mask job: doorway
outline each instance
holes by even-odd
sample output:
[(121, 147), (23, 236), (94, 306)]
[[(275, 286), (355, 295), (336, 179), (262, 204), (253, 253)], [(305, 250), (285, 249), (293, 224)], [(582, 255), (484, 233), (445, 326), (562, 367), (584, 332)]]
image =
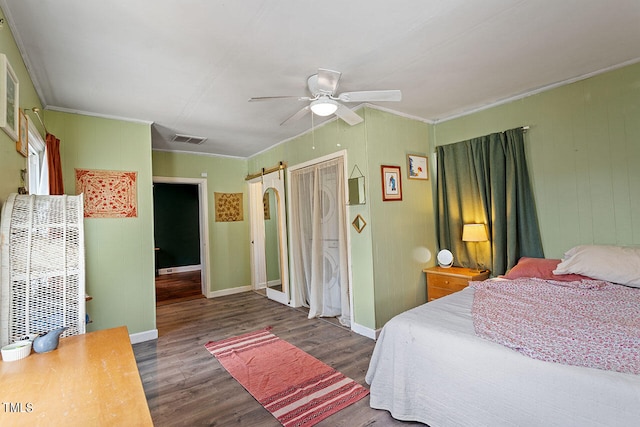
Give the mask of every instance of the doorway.
[[(198, 253), (199, 265), (164, 269), (161, 273), (171, 273), (159, 275), (159, 270), (156, 266), (156, 279), (157, 299), (169, 300), (173, 302), (177, 302), (195, 297), (209, 297), (209, 246), (207, 188), (207, 179), (182, 178), (178, 177), (153, 177), (153, 184), (166, 184), (193, 187), (197, 196), (197, 237), (192, 238), (199, 240), (199, 247), (195, 249)], [(157, 267), (158, 265), (158, 256), (162, 256), (162, 248), (155, 247)], [(154, 234), (157, 234), (159, 224), (154, 223)]]
[(292, 291), (296, 305), (301, 305), (309, 308), (309, 318), (320, 317), (336, 317), (343, 326), (351, 327), (351, 308), (352, 304), (349, 274), (349, 248), (346, 206), (346, 153), (343, 151), (302, 164), (290, 167), (288, 171), (289, 239), (291, 243), (291, 273)]

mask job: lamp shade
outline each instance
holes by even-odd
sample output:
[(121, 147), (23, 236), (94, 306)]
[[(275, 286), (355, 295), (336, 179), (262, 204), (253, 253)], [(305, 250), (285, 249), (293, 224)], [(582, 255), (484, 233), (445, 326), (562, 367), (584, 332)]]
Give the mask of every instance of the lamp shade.
[(313, 113), (319, 116), (328, 116), (332, 114), (336, 111), (338, 107), (338, 103), (326, 96), (322, 96), (317, 100), (311, 102), (310, 107)]
[(462, 241), (471, 242), (480, 242), (487, 241), (488, 237), (486, 229), (485, 224), (464, 224), (463, 226)]

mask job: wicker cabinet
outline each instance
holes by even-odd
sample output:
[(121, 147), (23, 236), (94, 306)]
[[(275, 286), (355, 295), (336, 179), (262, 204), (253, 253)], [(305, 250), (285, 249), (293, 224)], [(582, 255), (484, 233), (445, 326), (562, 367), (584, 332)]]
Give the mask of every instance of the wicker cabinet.
[(83, 196), (44, 196), (11, 194), (2, 208), (2, 221), (0, 226), (1, 262), (0, 282), (1, 286), (0, 307), (0, 341), (3, 346), (28, 334), (38, 334), (62, 327), (69, 327), (62, 336), (67, 336), (85, 333), (85, 288), (84, 255)]
[(422, 270), (427, 274), (427, 302), (439, 298), (461, 290), (468, 286), (469, 281), (479, 281), (486, 280), (489, 276), (489, 270), (480, 271), (467, 268), (459, 267), (441, 268), (443, 267), (433, 267)]

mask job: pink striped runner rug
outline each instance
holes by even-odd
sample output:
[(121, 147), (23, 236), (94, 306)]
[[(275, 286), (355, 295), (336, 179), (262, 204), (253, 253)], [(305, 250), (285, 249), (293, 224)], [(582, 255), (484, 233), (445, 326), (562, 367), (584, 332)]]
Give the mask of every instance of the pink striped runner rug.
[(215, 356), (226, 370), (265, 408), (284, 426), (312, 426), (326, 418), (363, 398), (370, 393), (367, 389), (324, 363), (271, 333), (269, 328), (222, 340), (205, 344), (206, 349)]

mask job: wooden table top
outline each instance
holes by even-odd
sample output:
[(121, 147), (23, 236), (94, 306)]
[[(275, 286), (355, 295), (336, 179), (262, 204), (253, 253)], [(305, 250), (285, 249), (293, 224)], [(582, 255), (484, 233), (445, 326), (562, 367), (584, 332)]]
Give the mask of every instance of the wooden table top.
[(40, 354), (33, 352), (26, 358), (11, 362), (0, 362), (0, 425), (18, 426), (23, 425), (69, 426), (74, 425), (93, 426), (113, 425), (134, 426), (153, 426), (152, 421), (126, 326), (62, 338), (57, 350)]

